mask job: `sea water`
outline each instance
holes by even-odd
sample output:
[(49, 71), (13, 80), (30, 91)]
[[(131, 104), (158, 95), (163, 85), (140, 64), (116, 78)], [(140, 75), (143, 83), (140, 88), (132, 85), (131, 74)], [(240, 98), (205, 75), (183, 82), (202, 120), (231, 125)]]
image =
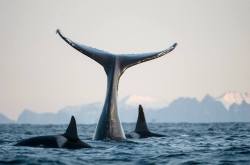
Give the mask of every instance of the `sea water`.
[[(16, 124), (4, 125), (0, 125), (0, 164), (64, 164), (68, 165), (85, 164), (100, 164), (104, 165), (133, 164), (141, 164), (145, 165), (150, 164), (243, 164), (250, 165), (250, 123), (212, 123), (206, 124), (174, 123), (154, 124), (150, 123), (149, 128), (154, 132), (163, 134), (167, 137), (155, 138), (155, 137), (144, 139), (130, 139), (122, 142), (110, 141), (93, 141), (92, 137), (95, 129), (95, 125), (78, 125), (78, 132), (80, 139), (90, 144), (93, 148), (82, 149), (76, 150), (64, 149), (21, 147), (12, 146), (19, 140), (42, 135), (51, 135), (64, 133), (67, 125), (20, 125)], [(123, 124), (126, 133), (134, 130), (135, 124)]]

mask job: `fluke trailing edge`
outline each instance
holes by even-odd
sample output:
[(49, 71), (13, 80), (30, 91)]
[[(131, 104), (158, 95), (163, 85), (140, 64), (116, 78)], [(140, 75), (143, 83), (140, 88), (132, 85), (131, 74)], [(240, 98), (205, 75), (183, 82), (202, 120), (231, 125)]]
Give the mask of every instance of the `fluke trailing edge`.
[(15, 145), (16, 146), (24, 146), (35, 147), (54, 148), (62, 148), (75, 149), (86, 148), (90, 148), (90, 145), (87, 144), (81, 141), (78, 136), (75, 118), (72, 115), (71, 120), (65, 133), (61, 135), (44, 136), (40, 136), (22, 140)]
[(94, 138), (96, 140), (110, 139), (117, 140), (121, 140), (126, 138), (118, 115), (117, 106), (117, 94), (119, 79), (126, 69), (137, 64), (151, 60), (162, 56), (172, 51), (176, 47), (176, 43), (167, 49), (162, 51), (150, 53), (132, 54), (114, 54), (104, 51), (100, 50), (74, 42), (67, 38), (58, 30), (56, 31), (62, 39), (74, 48), (103, 66), (107, 76), (107, 89), (105, 101), (104, 106), (95, 131)]
[(128, 134), (126, 134), (126, 137), (129, 138), (140, 138), (157, 137), (164, 137), (165, 135), (158, 134), (150, 132), (147, 126), (146, 120), (145, 117), (142, 106), (140, 105), (139, 104), (138, 115), (138, 116), (135, 130), (132, 132)]

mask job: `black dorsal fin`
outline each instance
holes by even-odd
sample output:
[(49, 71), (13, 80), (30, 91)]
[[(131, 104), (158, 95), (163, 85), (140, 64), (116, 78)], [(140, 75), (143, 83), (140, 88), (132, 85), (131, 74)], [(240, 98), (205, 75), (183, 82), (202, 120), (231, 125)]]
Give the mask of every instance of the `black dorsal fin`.
[(139, 104), (139, 109), (137, 122), (136, 125), (135, 132), (140, 133), (145, 132), (149, 132), (145, 118), (142, 106), (140, 105)]
[(78, 136), (76, 124), (76, 120), (75, 120), (74, 116), (72, 116), (69, 124), (67, 130), (66, 128), (66, 133), (65, 131), (64, 136), (70, 140), (77, 140), (79, 139)]

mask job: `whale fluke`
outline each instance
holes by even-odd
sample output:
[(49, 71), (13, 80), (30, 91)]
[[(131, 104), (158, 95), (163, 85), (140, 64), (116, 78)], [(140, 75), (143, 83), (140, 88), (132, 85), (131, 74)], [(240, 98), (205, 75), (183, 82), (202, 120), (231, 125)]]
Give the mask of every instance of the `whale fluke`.
[(124, 70), (130, 67), (144, 62), (158, 58), (163, 56), (167, 54), (173, 50), (174, 50), (177, 45), (177, 43), (175, 43), (167, 49), (163, 50), (164, 51), (152, 52), (145, 53), (131, 54), (127, 54), (121, 55), (121, 63), (123, 70)]
[(120, 78), (126, 69), (137, 64), (151, 60), (162, 56), (170, 52), (175, 49), (177, 43), (173, 44), (172, 46), (165, 50), (151, 53), (129, 54), (114, 54), (101, 50), (96, 49), (85, 45), (74, 42), (66, 37), (61, 33), (59, 29), (55, 30), (63, 40), (71, 46), (85, 55), (102, 65), (106, 73), (107, 77), (107, 88), (104, 106), (95, 131), (94, 138), (96, 140), (102, 140), (106, 139), (121, 140), (126, 139), (123, 128), (119, 119), (117, 108), (117, 103), (118, 87)]
[(56, 31), (56, 32), (64, 41), (77, 50), (87, 56), (95, 61), (104, 67), (105, 70), (106, 68), (106, 67), (109, 63), (110, 59), (112, 55), (111, 53), (101, 50), (88, 46), (75, 42), (64, 36), (58, 28)]
[(166, 135), (156, 134), (158, 133), (153, 133), (148, 129), (144, 113), (143, 108), (140, 104), (139, 107), (138, 112), (138, 116), (135, 130), (134, 131), (127, 134), (126, 135), (127, 138), (140, 138), (157, 137), (163, 137)]
[(158, 58), (167, 54), (173, 50), (174, 50), (177, 45), (177, 43), (175, 43), (167, 49), (166, 49), (162, 51), (155, 52), (127, 54), (119, 54), (115, 55), (109, 52), (102, 50), (97, 49), (86, 45), (75, 42), (68, 38), (63, 35), (59, 29), (57, 29), (56, 32), (64, 41), (77, 50), (90, 58), (94, 60), (104, 67), (105, 70), (108, 75), (107, 70), (108, 68), (109, 70), (111, 64), (113, 64), (114, 60), (114, 56), (118, 57), (119, 59), (121, 73), (122, 73), (128, 68), (141, 63)]

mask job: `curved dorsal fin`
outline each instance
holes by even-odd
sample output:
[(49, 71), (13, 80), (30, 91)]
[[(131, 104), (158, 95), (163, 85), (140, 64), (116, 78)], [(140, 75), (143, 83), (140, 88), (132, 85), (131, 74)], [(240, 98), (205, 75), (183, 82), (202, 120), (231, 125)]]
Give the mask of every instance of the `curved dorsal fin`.
[(77, 128), (76, 125), (76, 121), (74, 117), (75, 116), (72, 116), (69, 124), (67, 130), (66, 128), (66, 133), (65, 131), (64, 136), (70, 140), (77, 140), (78, 138)]
[(149, 132), (145, 118), (142, 106), (140, 104), (139, 106), (139, 111), (136, 125), (135, 132), (139, 133), (144, 132)]

